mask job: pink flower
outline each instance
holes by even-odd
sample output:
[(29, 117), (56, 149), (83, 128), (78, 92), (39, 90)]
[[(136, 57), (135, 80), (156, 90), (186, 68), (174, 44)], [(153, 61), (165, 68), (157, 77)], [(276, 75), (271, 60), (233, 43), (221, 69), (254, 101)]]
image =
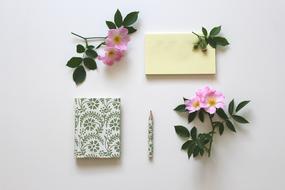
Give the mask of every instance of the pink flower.
[(201, 92), (203, 92), (203, 97), (204, 95), (203, 102), (205, 111), (206, 111), (211, 114), (215, 113), (217, 108), (224, 108), (225, 102), (225, 98), (223, 94), (207, 86), (202, 89), (201, 88)]
[(185, 101), (185, 104), (186, 108), (189, 112), (190, 113), (203, 109), (207, 112), (211, 114), (215, 113), (217, 108), (224, 108), (225, 102), (225, 98), (223, 94), (207, 86), (205, 87), (197, 90), (195, 94), (196, 96), (190, 99)]
[(111, 29), (108, 31), (108, 35), (106, 41), (106, 45), (110, 47), (114, 47), (121, 50), (125, 50), (127, 49), (127, 45), (130, 39), (129, 40), (128, 30), (126, 28), (122, 27), (121, 27), (117, 29)]
[(198, 96), (196, 96), (190, 99), (185, 101), (186, 108), (189, 112), (190, 113), (200, 110), (202, 107), (203, 109), (203, 102), (202, 104), (200, 97)]
[(100, 56), (99, 54), (98, 59), (102, 61), (104, 64), (112, 66), (110, 65), (113, 65), (116, 61), (120, 61), (120, 60), (123, 56), (124, 55), (124, 51), (121, 50), (113, 47), (110, 47), (106, 46), (104, 50), (105, 50), (105, 54), (104, 56)]
[(201, 103), (204, 104), (206, 95), (208, 91), (208, 87), (206, 87), (202, 89), (198, 89), (195, 94), (197, 94), (195, 95), (199, 98)]

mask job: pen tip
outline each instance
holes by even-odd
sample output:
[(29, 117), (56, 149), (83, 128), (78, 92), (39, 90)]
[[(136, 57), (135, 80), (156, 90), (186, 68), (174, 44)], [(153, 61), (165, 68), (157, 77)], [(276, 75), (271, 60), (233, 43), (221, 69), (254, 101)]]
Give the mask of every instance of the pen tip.
[(150, 110), (150, 117), (153, 118), (152, 110)]

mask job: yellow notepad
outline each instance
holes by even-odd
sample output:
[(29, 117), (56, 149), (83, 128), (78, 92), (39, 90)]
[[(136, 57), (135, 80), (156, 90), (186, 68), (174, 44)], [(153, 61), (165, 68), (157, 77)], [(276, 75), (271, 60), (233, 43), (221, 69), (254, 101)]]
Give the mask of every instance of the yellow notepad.
[(199, 49), (193, 50), (193, 44), (197, 41), (197, 37), (191, 33), (177, 33), (173, 34), (149, 34), (145, 35), (145, 75), (166, 74), (216, 74), (215, 55), (215, 49), (208, 45), (206, 54)]

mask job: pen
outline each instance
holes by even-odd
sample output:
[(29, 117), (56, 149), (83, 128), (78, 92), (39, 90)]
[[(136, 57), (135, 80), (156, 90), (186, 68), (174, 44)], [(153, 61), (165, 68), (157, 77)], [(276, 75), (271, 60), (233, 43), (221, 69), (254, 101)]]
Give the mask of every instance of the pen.
[(151, 158), (153, 157), (153, 115), (151, 110), (149, 115), (148, 122), (148, 157)]

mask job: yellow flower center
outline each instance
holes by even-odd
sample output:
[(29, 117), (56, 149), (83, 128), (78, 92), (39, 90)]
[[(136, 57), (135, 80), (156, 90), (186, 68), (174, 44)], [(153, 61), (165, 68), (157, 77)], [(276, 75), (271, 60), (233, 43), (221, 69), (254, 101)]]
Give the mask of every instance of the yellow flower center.
[(208, 98), (207, 102), (209, 105), (210, 106), (215, 106), (217, 102), (216, 99), (217, 98), (211, 97), (209, 98)]
[(114, 39), (115, 44), (119, 44), (121, 41), (121, 37), (119, 36), (115, 36)]
[(114, 56), (115, 52), (113, 51), (109, 51), (108, 54), (109, 58), (110, 57)]
[(195, 108), (201, 107), (200, 106), (200, 102), (198, 101), (194, 101), (196, 102), (193, 102), (192, 106)]

